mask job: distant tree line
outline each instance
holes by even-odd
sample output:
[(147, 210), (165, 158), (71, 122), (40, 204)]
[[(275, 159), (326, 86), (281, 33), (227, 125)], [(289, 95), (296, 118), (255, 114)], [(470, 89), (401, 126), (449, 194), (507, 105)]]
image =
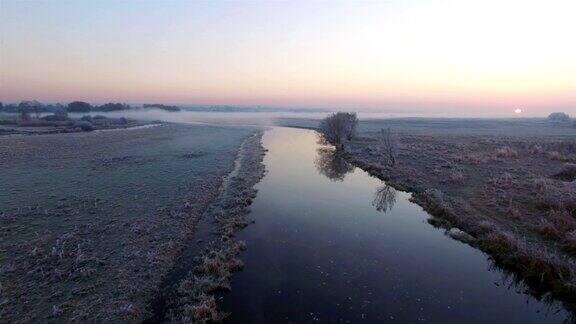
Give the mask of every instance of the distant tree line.
[[(124, 103), (108, 103), (100, 105), (93, 105), (89, 103), (81, 101), (74, 101), (64, 105), (59, 103), (55, 104), (43, 104), (35, 100), (31, 100), (27, 101), (23, 101), (17, 104), (16, 103), (4, 104), (0, 102), (0, 112), (15, 113), (24, 113), (33, 114), (62, 112), (81, 113), (88, 113), (94, 111), (103, 112), (120, 111), (132, 109), (131, 105)], [(159, 104), (144, 104), (142, 108), (155, 108), (173, 112), (182, 110), (178, 106)]]
[(0, 103), (0, 111), (10, 113), (24, 113), (31, 114), (33, 113), (38, 115), (42, 113), (71, 112), (87, 113), (93, 111), (105, 112), (127, 110), (133, 108), (129, 105), (124, 103), (108, 103), (101, 105), (92, 105), (86, 102), (80, 101), (75, 101), (65, 105), (59, 103), (55, 104), (43, 104), (35, 100), (28, 101), (23, 101), (17, 104), (13, 103), (7, 104)]
[(144, 104), (143, 107), (146, 108), (155, 108), (164, 110), (169, 111), (180, 111), (181, 109), (177, 106), (172, 105), (156, 104)]
[(76, 112), (87, 113), (93, 111), (107, 112), (127, 110), (133, 108), (129, 105), (124, 103), (108, 103), (101, 105), (92, 105), (86, 102), (80, 101), (75, 101), (67, 104), (67, 112)]
[(34, 113), (38, 114), (44, 112), (51, 112), (66, 111), (66, 106), (59, 104), (51, 104), (45, 105), (35, 100), (29, 101), (23, 101), (18, 104), (13, 103), (7, 104), (0, 103), (0, 111), (10, 113)]

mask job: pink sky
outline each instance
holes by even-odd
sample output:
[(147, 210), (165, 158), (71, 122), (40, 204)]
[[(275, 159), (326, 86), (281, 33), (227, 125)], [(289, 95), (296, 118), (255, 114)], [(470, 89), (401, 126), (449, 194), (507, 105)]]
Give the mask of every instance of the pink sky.
[(573, 41), (575, 1), (469, 1), (307, 2), (303, 1), (275, 2), (101, 1), (90, 3), (74, 1), (36, 2), (3, 0), (0, 9), (0, 99), (5, 102), (32, 99), (49, 102), (79, 100), (94, 102), (118, 101), (140, 103), (144, 102), (261, 105), (348, 108), (440, 113), (458, 111), (468, 114), (510, 115), (517, 108), (523, 108), (527, 115), (541, 115), (560, 110), (576, 115), (576, 45)]

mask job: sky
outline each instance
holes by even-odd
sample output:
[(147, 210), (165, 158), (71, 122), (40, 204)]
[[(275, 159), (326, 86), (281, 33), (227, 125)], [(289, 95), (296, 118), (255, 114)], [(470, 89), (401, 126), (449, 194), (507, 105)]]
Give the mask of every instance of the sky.
[(425, 113), (497, 116), (514, 114), (514, 109), (521, 109), (526, 116), (545, 115), (556, 110), (576, 115), (576, 0), (482, 0), (296, 1), (206, 1), (140, 0), (56, 1), (0, 0), (0, 100), (4, 102), (35, 99), (46, 102), (66, 102), (70, 101), (187, 104), (224, 104), (305, 107)]

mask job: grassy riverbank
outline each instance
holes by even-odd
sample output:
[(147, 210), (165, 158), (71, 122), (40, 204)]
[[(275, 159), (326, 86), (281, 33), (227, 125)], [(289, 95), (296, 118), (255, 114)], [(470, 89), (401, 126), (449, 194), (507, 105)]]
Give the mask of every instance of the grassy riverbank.
[[(552, 125), (541, 120), (394, 119), (362, 121), (359, 127), (359, 136), (346, 147), (347, 156), (353, 163), (397, 188), (414, 193), (413, 199), (434, 216), (429, 223), (448, 229), (456, 227), (472, 235), (451, 235), (489, 253), (497, 263), (514, 272), (529, 282), (536, 296), (549, 290), (571, 305), (576, 299), (576, 187), (573, 182), (576, 170), (576, 129), (569, 126)], [(389, 127), (395, 133), (399, 143), (398, 162), (394, 167), (389, 166), (386, 158), (378, 149), (377, 137), (380, 129)], [(303, 127), (314, 126), (312, 121), (283, 120), (282, 124)]]
[[(220, 199), (224, 177), (234, 168), (240, 147), (246, 140), (259, 141), (255, 128), (212, 127), (167, 124), (154, 127), (103, 132), (0, 137), (0, 163), (3, 169), (0, 180), (4, 187), (0, 194), (0, 256), (1, 260), (0, 279), (2, 289), (0, 318), (5, 321), (121, 321), (138, 322), (152, 315), (151, 303), (165, 277), (185, 250), (200, 248), (188, 245), (194, 238), (198, 221)], [(253, 194), (248, 189), (235, 192), (234, 198), (248, 202)], [(261, 159), (259, 150), (251, 150), (241, 155)]]

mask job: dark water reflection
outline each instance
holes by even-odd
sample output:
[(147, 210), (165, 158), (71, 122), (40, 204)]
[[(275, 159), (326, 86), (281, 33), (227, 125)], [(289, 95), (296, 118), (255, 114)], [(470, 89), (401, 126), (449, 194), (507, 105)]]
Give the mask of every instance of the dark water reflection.
[(259, 193), (252, 206), (251, 218), (257, 222), (243, 230), (239, 236), (249, 245), (242, 257), (245, 263), (244, 270), (234, 275), (231, 292), (223, 295), (223, 309), (233, 314), (227, 321), (233, 323), (276, 322), (417, 322), (469, 322), (556, 323), (567, 318), (568, 314), (558, 303), (538, 301), (527, 293), (524, 286), (491, 265), (485, 254), (450, 238), (426, 223), (427, 215), (420, 207), (410, 202), (408, 194), (397, 191), (359, 169), (346, 165), (330, 150), (320, 149), (313, 131), (275, 127), (264, 135), (264, 145), (269, 151), (264, 160), (269, 172), (258, 185)]
[(321, 174), (334, 181), (343, 181), (346, 175), (354, 170), (354, 166), (348, 163), (340, 153), (334, 149), (330, 147), (319, 147), (317, 150), (317, 156), (315, 160), (315, 165), (319, 172)]
[(372, 204), (377, 210), (385, 213), (391, 211), (396, 201), (396, 197), (397, 193), (395, 189), (387, 184), (384, 184), (379, 187), (376, 190)]

